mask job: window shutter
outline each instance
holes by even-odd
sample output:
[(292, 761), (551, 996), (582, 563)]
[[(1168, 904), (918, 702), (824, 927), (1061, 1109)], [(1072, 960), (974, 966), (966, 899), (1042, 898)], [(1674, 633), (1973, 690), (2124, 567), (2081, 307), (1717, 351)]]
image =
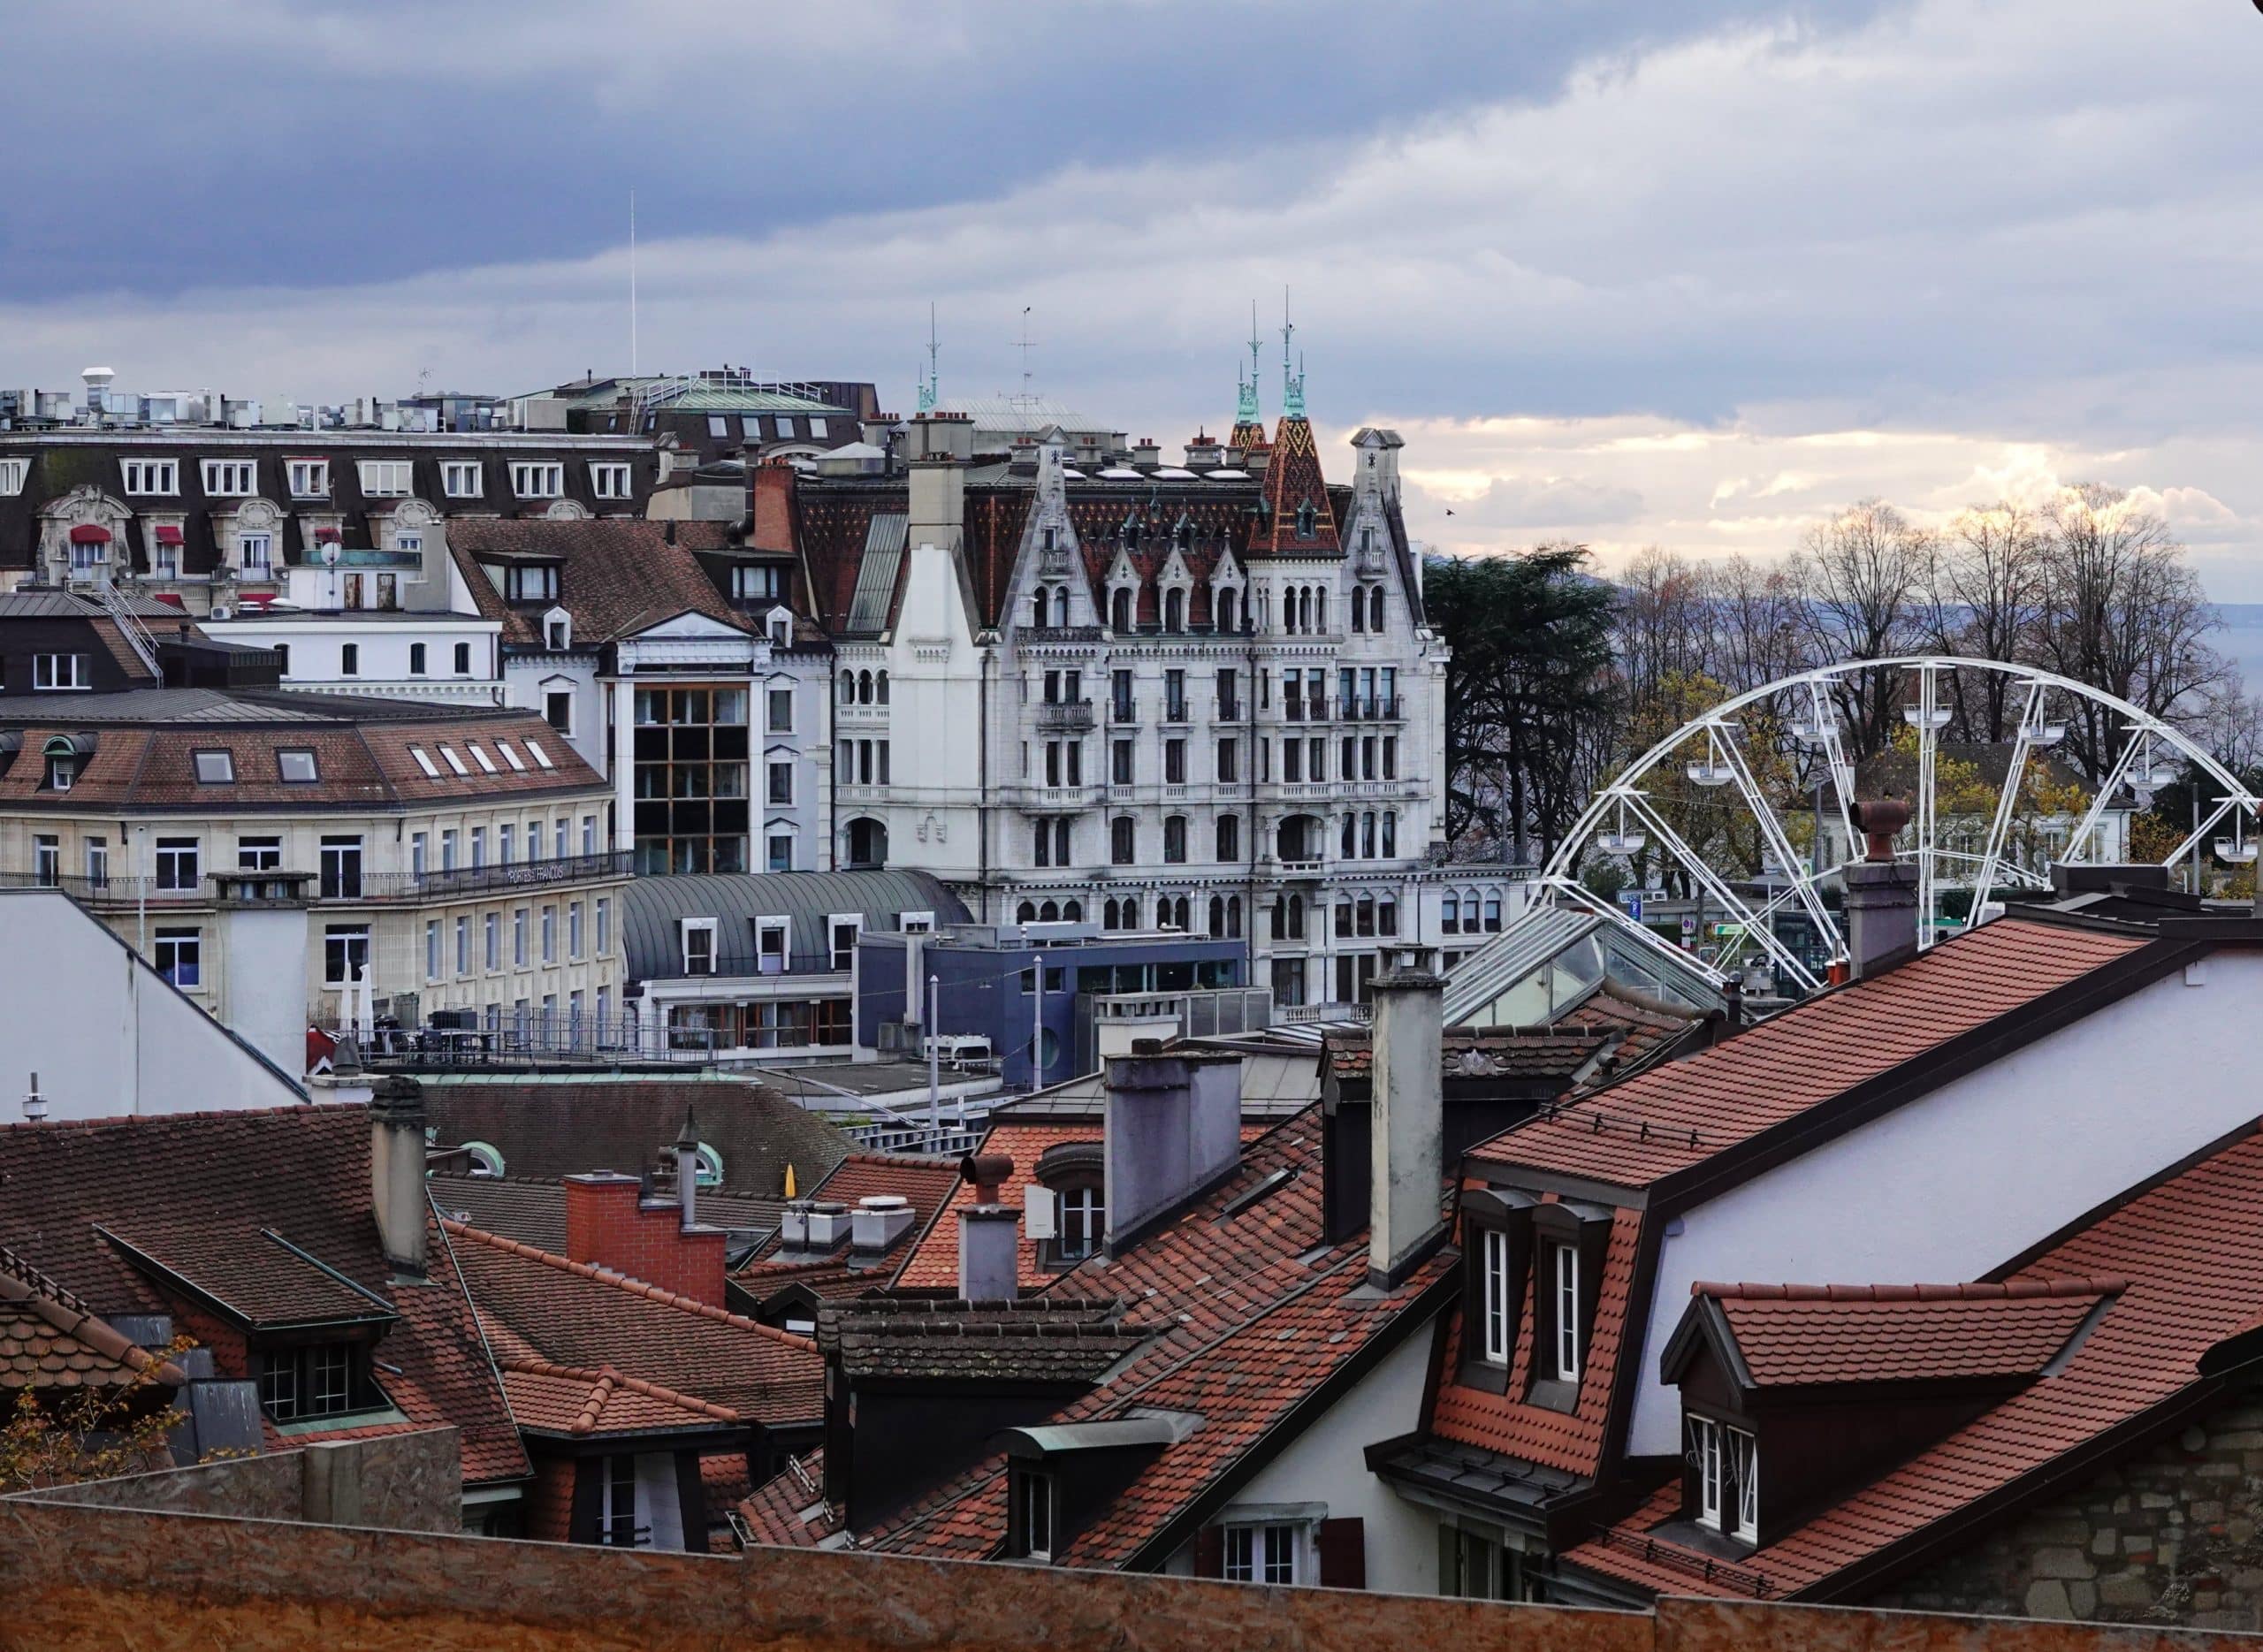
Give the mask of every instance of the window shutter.
[(1359, 1517), (1324, 1519), (1318, 1526), (1319, 1583), (1323, 1587), (1361, 1589), (1366, 1587), (1364, 1521)]
[(1198, 1533), (1195, 1543), (1194, 1573), (1198, 1578), (1223, 1579), (1223, 1529), (1215, 1526), (1203, 1528)]

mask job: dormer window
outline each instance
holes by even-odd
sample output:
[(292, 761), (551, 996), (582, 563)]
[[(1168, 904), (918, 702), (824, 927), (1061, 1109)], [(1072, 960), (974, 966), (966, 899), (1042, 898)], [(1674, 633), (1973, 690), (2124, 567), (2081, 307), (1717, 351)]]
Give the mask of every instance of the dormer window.
[(514, 603), (552, 602), (556, 600), (559, 593), (558, 567), (549, 564), (514, 564), (504, 569), (504, 590), (507, 600)]
[(1693, 1413), (1685, 1418), (1685, 1461), (1688, 1474), (1687, 1513), (1696, 1524), (1747, 1543), (1757, 1544), (1759, 1496), (1756, 1439), (1753, 1434), (1715, 1419)]
[(297, 499), (328, 497), (330, 491), (330, 474), (329, 461), (322, 459), (293, 459), (286, 462), (287, 481), (291, 495)]
[(1582, 1375), (1584, 1326), (1581, 1307), (1580, 1252), (1575, 1245), (1558, 1242), (1549, 1246), (1553, 1298), (1551, 1316), (1553, 1374), (1557, 1380), (1576, 1384)]
[(327, 1343), (255, 1353), (254, 1359), (260, 1403), (270, 1420), (279, 1424), (342, 1415), (380, 1408), (387, 1403), (370, 1374), (368, 1350), (355, 1344)]
[(591, 461), (590, 468), (592, 497), (603, 500), (627, 500), (631, 495), (631, 465), (625, 461)]
[(1299, 504), (1296, 517), (1296, 532), (1299, 538), (1310, 539), (1316, 536), (1316, 514), (1314, 507), (1308, 499)]
[(555, 499), (563, 493), (563, 465), (554, 462), (514, 461), (510, 467), (514, 493), (522, 499)]
[(552, 651), (564, 651), (571, 648), (572, 625), (570, 614), (561, 608), (553, 608), (544, 615), (544, 632), (545, 646)]
[(255, 491), (256, 462), (249, 460), (206, 460), (202, 463), (202, 476), (204, 493), (212, 498), (250, 496)]
[(1050, 1473), (1017, 1465), (1011, 1473), (1009, 1550), (1010, 1557), (1047, 1563), (1052, 1559), (1055, 1539), (1055, 1482)]
[(1034, 1172), (1037, 1184), (1029, 1190), (1032, 1237), (1037, 1239), (1040, 1265), (1054, 1268), (1070, 1267), (1101, 1251), (1107, 1229), (1104, 1154), (1099, 1144), (1088, 1142), (1057, 1143), (1040, 1155)]
[(1482, 1358), (1490, 1364), (1506, 1366), (1513, 1340), (1510, 1235), (1503, 1229), (1481, 1229), (1480, 1254), (1482, 1262), (1480, 1338)]

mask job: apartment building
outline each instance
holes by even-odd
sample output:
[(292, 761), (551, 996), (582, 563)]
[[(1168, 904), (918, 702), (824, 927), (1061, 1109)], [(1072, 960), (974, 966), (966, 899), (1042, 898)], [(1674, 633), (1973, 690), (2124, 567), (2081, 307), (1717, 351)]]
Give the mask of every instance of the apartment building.
[(62, 889), (98, 915), (179, 989), (271, 1054), (301, 1035), (309, 1018), (338, 1025), (355, 982), (398, 1002), (469, 1011), (487, 1027), (591, 1037), (620, 1012), (619, 892), (629, 872), (605, 835), (608, 787), (543, 720), (527, 712), (287, 693), (275, 683), (270, 654), (200, 645), (226, 662), (223, 686), (164, 686), (141, 674), (124, 686), (97, 688), (90, 664), (114, 620), (82, 617), (83, 644), (73, 647), (50, 592), (27, 624), (44, 638), (28, 685), (0, 696), (0, 877)]
[(834, 854), (842, 867), (916, 864), (954, 882), (983, 922), (1089, 921), (1109, 930), (1167, 927), (1248, 941), (1262, 984), (1285, 1006), (1357, 1001), (1391, 947), (1429, 940), (1442, 843), (1444, 647), (1424, 618), (1420, 567), (1399, 511), (1398, 436), (1368, 428), (1352, 438), (1351, 483), (1330, 483), (1293, 377), (1287, 412), (1267, 439), (1248, 391), (1233, 445), (1199, 434), (1175, 465), (1150, 441), (1107, 453), (1055, 427), (988, 454), (970, 415), (931, 411), (908, 424), (905, 464), (854, 475), (837, 466), (756, 470), (752, 516), (791, 521), (818, 618), (834, 640)]

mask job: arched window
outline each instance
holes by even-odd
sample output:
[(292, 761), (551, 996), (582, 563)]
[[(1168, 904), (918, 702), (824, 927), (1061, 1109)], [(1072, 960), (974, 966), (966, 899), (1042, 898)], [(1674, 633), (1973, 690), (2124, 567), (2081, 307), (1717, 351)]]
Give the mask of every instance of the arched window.
[(1350, 629), (1353, 634), (1360, 634), (1364, 628), (1364, 594), (1362, 590), (1355, 587), (1352, 594)]
[(840, 674), (840, 703), (845, 705), (855, 703), (855, 676), (852, 671), (843, 667)]
[(1299, 505), (1296, 519), (1296, 531), (1299, 537), (1308, 539), (1314, 537), (1316, 531), (1316, 511), (1308, 499)]
[(1132, 818), (1120, 815), (1110, 821), (1110, 840), (1111, 864), (1128, 865), (1135, 864), (1135, 823)]
[(1166, 864), (1184, 864), (1187, 857), (1186, 830), (1186, 818), (1182, 815), (1166, 816), (1163, 824), (1163, 858)]
[(1065, 585), (1055, 588), (1054, 605), (1055, 618), (1054, 622), (1056, 626), (1065, 628), (1071, 623), (1071, 600), (1069, 588)]
[(1340, 836), (1340, 856), (1347, 860), (1354, 857), (1356, 852), (1355, 825), (1355, 817), (1348, 811), (1342, 818)]
[(876, 703), (882, 705), (889, 704), (889, 674), (885, 668), (877, 672), (875, 679), (875, 696)]
[(1132, 592), (1129, 587), (1119, 586), (1111, 592), (1111, 628), (1119, 633), (1129, 633), (1132, 628)]
[(1270, 936), (1274, 940), (1286, 940), (1287, 901), (1284, 897), (1272, 905), (1269, 910), (1269, 926)]
[(1039, 910), (1039, 920), (1044, 922), (1058, 922), (1060, 917), (1060, 908), (1055, 901), (1048, 899), (1043, 902)]
[(1140, 919), (1141, 898), (1136, 895), (1124, 897), (1120, 910), (1121, 927), (1126, 930), (1137, 930), (1139, 926)]
[(1172, 904), (1174, 926), (1181, 932), (1190, 932), (1190, 905), (1187, 896), (1180, 895)]
[(1231, 633), (1238, 628), (1237, 613), (1237, 593), (1233, 588), (1228, 587), (1215, 592), (1214, 606), (1216, 627), (1221, 633)]
[(1480, 930), (1482, 908), (1481, 899), (1477, 891), (1472, 888), (1462, 891), (1463, 933), (1476, 933)]
[(873, 686), (872, 674), (869, 669), (859, 673), (857, 686), (857, 698), (859, 704), (869, 704), (873, 702)]
[(1300, 588), (1299, 598), (1299, 630), (1300, 634), (1310, 634), (1314, 628), (1314, 594), (1311, 587)]
[(1376, 920), (1378, 934), (1384, 936), (1396, 936), (1398, 933), (1397, 907), (1395, 898), (1385, 895), (1378, 899)]
[(702, 1140), (697, 1144), (695, 1149), (695, 1186), (701, 1188), (720, 1187), (723, 1177), (723, 1161), (719, 1151)]
[(1487, 891), (1483, 909), (1483, 928), (1486, 933), (1498, 933), (1502, 927), (1502, 895), (1498, 889)]
[(848, 822), (848, 870), (877, 869), (885, 867), (888, 853), (888, 834), (885, 823), (869, 817), (859, 817)]
[(1181, 588), (1172, 587), (1164, 593), (1164, 628), (1167, 633), (1178, 634), (1185, 630), (1185, 592)]
[(1032, 622), (1034, 627), (1042, 628), (1048, 624), (1050, 606), (1048, 591), (1044, 586), (1038, 586), (1032, 594)]
[(1034, 902), (1025, 900), (1017, 908), (1017, 922), (1025, 924), (1035, 921), (1037, 917), (1037, 909)]
[(1221, 937), (1224, 934), (1225, 918), (1225, 908), (1223, 895), (1213, 895), (1209, 902), (1208, 933), (1213, 937)]
[(1071, 899), (1063, 903), (1062, 909), (1063, 920), (1070, 922), (1082, 922), (1084, 914), (1080, 900)]
[(1235, 895), (1229, 898), (1227, 909), (1227, 938), (1231, 939), (1240, 939), (1242, 935), (1243, 908), (1241, 896)]
[(1381, 585), (1371, 588), (1368, 597), (1368, 625), (1370, 632), (1379, 634), (1384, 629), (1384, 591)]
[(474, 1177), (499, 1177), (505, 1174), (505, 1161), (499, 1149), (484, 1141), (474, 1140), (466, 1143), (463, 1147), (469, 1161), (469, 1175)]
[(1442, 896), (1441, 910), (1441, 929), (1444, 933), (1452, 934), (1459, 932), (1459, 905), (1458, 896), (1449, 890)]
[(1383, 817), (1382, 853), (1385, 858), (1396, 857), (1398, 852), (1396, 845), (1396, 811), (1385, 811)]

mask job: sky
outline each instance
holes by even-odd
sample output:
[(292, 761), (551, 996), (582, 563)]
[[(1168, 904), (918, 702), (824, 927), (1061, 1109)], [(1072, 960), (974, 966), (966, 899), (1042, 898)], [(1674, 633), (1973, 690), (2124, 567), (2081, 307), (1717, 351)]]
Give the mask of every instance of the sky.
[(1403, 434), (1411, 529), (1440, 549), (1482, 552), (1571, 537), (1612, 563), (1654, 543), (1697, 555), (1779, 553), (1820, 514), (1873, 495), (1932, 521), (1970, 505), (2096, 480), (2138, 491), (2168, 518), (2219, 600), (2263, 602), (2263, 16), (2250, 0), (1505, 0), (1491, 4), (303, 4), (294, 0), (88, 0), (11, 12), (11, 126), (20, 146), (0, 193), (0, 384), (72, 388), (90, 363), (115, 368), (119, 386), (324, 400), (446, 388), (509, 393), (631, 363), (629, 196), (637, 224), (635, 365), (649, 372), (744, 363), (764, 376), (868, 378), (908, 412), (933, 305), (946, 395), (1017, 390), (1025, 306), (1032, 388), (1167, 447), (1229, 423), (1254, 300), (1264, 339), (1266, 415), (1277, 416), (1284, 293), (1324, 440), (1383, 423)]

